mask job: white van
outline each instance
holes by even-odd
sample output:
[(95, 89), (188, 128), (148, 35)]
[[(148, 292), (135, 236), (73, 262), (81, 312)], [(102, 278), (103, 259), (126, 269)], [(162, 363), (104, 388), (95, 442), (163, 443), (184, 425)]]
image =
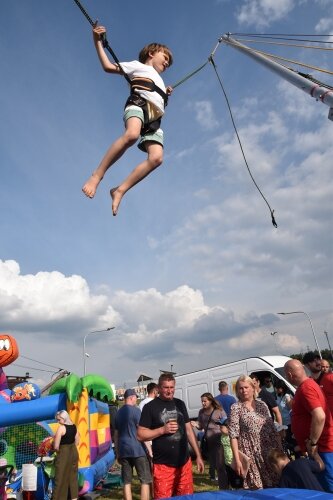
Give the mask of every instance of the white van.
[[(197, 418), (199, 410), (201, 409), (201, 400), (200, 396), (205, 392), (209, 392), (215, 396), (219, 394), (218, 385), (220, 381), (227, 381), (229, 388), (229, 394), (235, 395), (235, 385), (239, 376), (244, 374), (249, 375), (253, 372), (257, 373), (260, 380), (266, 374), (270, 375), (275, 386), (276, 380), (281, 380), (285, 383), (292, 394), (295, 392), (295, 388), (286, 380), (284, 372), (284, 364), (291, 358), (284, 356), (263, 356), (261, 357), (253, 357), (189, 373), (175, 376), (176, 384), (175, 397), (183, 400), (187, 407), (190, 419)], [(262, 371), (262, 377), (259, 375)]]

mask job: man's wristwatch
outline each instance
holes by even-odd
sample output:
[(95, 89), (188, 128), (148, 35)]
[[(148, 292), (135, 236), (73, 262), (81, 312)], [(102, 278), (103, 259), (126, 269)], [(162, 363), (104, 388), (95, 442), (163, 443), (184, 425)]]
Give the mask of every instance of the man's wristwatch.
[(318, 446), (316, 445), (319, 443), (313, 443), (310, 438), (308, 440), (311, 446), (312, 447)]

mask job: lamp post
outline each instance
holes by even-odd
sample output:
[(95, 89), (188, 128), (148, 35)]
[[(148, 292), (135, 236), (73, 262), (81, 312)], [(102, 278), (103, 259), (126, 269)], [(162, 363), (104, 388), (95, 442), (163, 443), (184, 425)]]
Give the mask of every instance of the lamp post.
[(108, 327), (107, 329), (101, 330), (97, 330), (89, 332), (84, 336), (83, 341), (83, 374), (85, 377), (86, 373), (86, 358), (90, 356), (88, 355), (90, 354), (86, 353), (86, 340), (89, 335), (94, 334), (108, 332), (111, 330), (112, 330), (116, 327), (112, 326), (114, 327)]
[(273, 338), (275, 349), (276, 352), (278, 353), (276, 341), (275, 336), (277, 333), (277, 331), (273, 331), (275, 332), (270, 332), (270, 334)]
[(332, 361), (333, 359), (332, 351), (330, 343), (328, 336), (328, 332), (326, 331), (324, 331), (324, 335), (325, 335), (327, 340), (330, 352), (331, 357)]
[(317, 339), (313, 326), (310, 316), (305, 312), (303, 311), (294, 311), (290, 312), (282, 312), (276, 313), (282, 315), (299, 314), (303, 314), (307, 317), (310, 324), (313, 335), (315, 342), (319, 355), (320, 358), (322, 358), (321, 352), (319, 347)]

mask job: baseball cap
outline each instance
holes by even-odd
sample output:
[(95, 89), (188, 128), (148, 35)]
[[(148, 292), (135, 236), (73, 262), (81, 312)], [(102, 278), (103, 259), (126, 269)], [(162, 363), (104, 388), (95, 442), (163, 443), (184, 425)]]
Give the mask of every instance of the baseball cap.
[(303, 356), (303, 360), (302, 361), (305, 365), (311, 362), (312, 362), (317, 359), (320, 359), (320, 357), (318, 353), (311, 351), (309, 352), (308, 352)]
[(133, 389), (127, 389), (124, 394), (124, 399), (126, 399), (130, 397), (131, 396), (135, 396), (137, 395), (135, 390)]

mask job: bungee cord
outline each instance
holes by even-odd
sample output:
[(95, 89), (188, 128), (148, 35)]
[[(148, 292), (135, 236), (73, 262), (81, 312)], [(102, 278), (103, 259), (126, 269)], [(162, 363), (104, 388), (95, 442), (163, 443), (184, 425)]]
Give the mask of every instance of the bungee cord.
[(259, 50), (255, 49), (250, 49), (257, 53), (261, 54), (272, 59), (275, 59), (291, 63), (299, 66), (306, 67), (310, 69), (328, 74), (333, 75), (333, 72), (329, 70), (315, 66), (304, 63), (279, 56)]
[[(131, 81), (128, 76), (122, 69), (120, 62), (117, 56), (109, 44), (105, 34), (104, 33), (101, 37), (102, 43), (103, 43), (103, 47), (110, 53), (114, 61), (119, 67), (121, 71), (121, 73), (130, 85)], [(98, 21), (93, 21), (79, 0), (74, 0), (74, 1), (81, 11), (92, 27), (96, 26)]]
[(301, 38), (295, 38), (298, 37), (312, 37), (333, 38), (333, 34), (321, 35), (311, 35), (299, 34), (295, 35), (291, 34), (265, 34), (243, 33), (239, 33), (235, 32), (233, 33), (229, 32), (228, 34), (232, 36), (250, 36), (255, 38), (270, 39), (276, 40), (299, 41), (311, 43), (333, 44), (333, 41), (327, 40), (309, 40)]
[[(315, 45), (313, 45), (315, 46), (290, 43), (286, 43), (269, 41), (261, 39), (249, 39), (246, 38), (238, 40), (243, 42), (250, 43), (262, 44), (279, 46), (292, 47), (302, 48), (314, 50), (331, 51), (333, 50), (333, 47), (323, 47)], [(239, 38), (235, 38), (236, 41)], [(323, 42), (319, 42), (317, 43), (321, 43)]]
[(231, 119), (233, 126), (240, 148), (246, 167), (251, 178), (255, 186), (268, 207), (271, 217), (272, 224), (276, 228), (278, 227), (275, 219), (274, 212), (260, 188), (255, 180), (248, 163), (244, 150), (237, 128), (233, 115), (230, 103), (224, 87), (221, 78), (219, 74), (214, 60), (213, 55), (210, 56), (210, 61), (213, 67), (220, 85), (225, 98)]

